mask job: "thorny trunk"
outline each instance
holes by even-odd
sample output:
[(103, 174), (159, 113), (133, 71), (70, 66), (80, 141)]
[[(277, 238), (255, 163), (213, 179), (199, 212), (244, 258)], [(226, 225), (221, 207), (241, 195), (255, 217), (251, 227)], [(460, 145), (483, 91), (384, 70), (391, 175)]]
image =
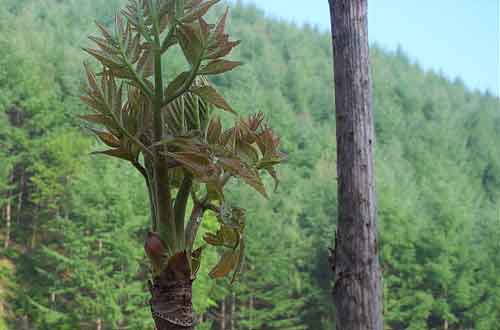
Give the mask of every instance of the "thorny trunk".
[(158, 277), (154, 278), (152, 283), (150, 283), (150, 289), (152, 297), (150, 301), (152, 315), (156, 326), (156, 330), (194, 330), (194, 317), (192, 307), (192, 284), (193, 280), (185, 252), (181, 252), (172, 257), (167, 266)]
[(367, 19), (367, 0), (330, 0), (330, 7), (333, 41), (337, 137), (338, 181), (338, 219), (333, 264), (335, 279), (333, 294), (336, 311), (336, 326), (338, 330), (383, 330), (382, 308), (381, 273), (379, 266), (373, 164), (373, 144), (374, 138), (372, 108), (372, 93), (369, 54)]

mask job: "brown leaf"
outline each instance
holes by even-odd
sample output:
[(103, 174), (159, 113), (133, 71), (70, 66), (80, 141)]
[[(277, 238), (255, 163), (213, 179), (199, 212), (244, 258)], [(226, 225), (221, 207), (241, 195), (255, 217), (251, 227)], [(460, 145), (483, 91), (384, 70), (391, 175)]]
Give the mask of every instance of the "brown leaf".
[(107, 40), (106, 40), (102, 38), (91, 36), (88, 37), (88, 38), (96, 43), (103, 52), (111, 55), (120, 53), (119, 52), (119, 50), (115, 47), (108, 43)]
[(110, 147), (115, 148), (119, 148), (121, 145), (119, 139), (112, 134), (108, 132), (98, 131), (96, 130), (92, 130), (101, 141)]
[(226, 56), (227, 55), (232, 51), (232, 49), (239, 45), (242, 41), (238, 40), (237, 41), (227, 42), (224, 43), (220, 46), (214, 50), (210, 52), (205, 56), (204, 55), (204, 59), (215, 59)]
[(197, 6), (195, 7), (183, 17), (180, 20), (181, 22), (186, 23), (190, 23), (200, 18), (205, 15), (210, 8), (217, 3), (221, 1), (219, 0), (208, 0), (210, 1), (203, 2)]
[(137, 70), (139, 74), (140, 75), (145, 78), (152, 76), (154, 73), (154, 59), (153, 52), (150, 48), (146, 48), (143, 52), (138, 61), (137, 66)]
[(220, 74), (225, 72), (230, 71), (239, 66), (242, 65), (242, 62), (238, 62), (226, 60), (214, 60), (206, 65), (206, 66), (200, 69), (199, 74), (205, 75), (209, 75)]
[(209, 103), (214, 105), (219, 108), (225, 110), (234, 114), (236, 114), (235, 112), (229, 105), (225, 100), (213, 87), (209, 86), (204, 86), (202, 87), (196, 88), (192, 90), (193, 93), (199, 96), (204, 100)]
[(78, 116), (82, 119), (91, 123), (103, 125), (107, 127), (108, 128), (115, 128), (114, 122), (113, 122), (111, 118), (105, 115), (100, 114), (97, 114), (93, 115), (86, 115)]
[(88, 53), (94, 57), (105, 66), (111, 68), (119, 68), (123, 66), (123, 63), (117, 58), (113, 56), (102, 51), (88, 48), (83, 48), (84, 51)]
[(202, 44), (199, 36), (196, 31), (191, 25), (187, 24), (178, 24), (178, 30), (177, 37), (179, 41), (180, 45), (185, 57), (191, 65), (194, 65), (200, 58), (202, 54), (203, 50)]
[(112, 35), (104, 25), (97, 21), (95, 21), (95, 23), (101, 32), (104, 37), (105, 37), (108, 42), (114, 42), (114, 39)]
[(91, 153), (94, 154), (102, 154), (117, 158), (123, 159), (129, 161), (133, 161), (133, 157), (128, 151), (121, 149), (110, 149), (110, 150), (94, 152)]
[(87, 95), (82, 95), (80, 98), (81, 101), (85, 103), (90, 107), (96, 110), (97, 112), (104, 113), (106, 112), (106, 110), (103, 104), (95, 99)]
[(170, 152), (166, 154), (173, 158), (180, 163), (189, 171), (194, 175), (200, 179), (207, 178), (211, 176), (215, 170), (215, 167), (211, 163), (207, 156), (191, 152), (186, 152), (170, 153)]
[(239, 177), (246, 183), (252, 187), (257, 191), (267, 198), (268, 196), (264, 185), (261, 179), (257, 170), (249, 167), (239, 159), (225, 158), (221, 157), (218, 161), (222, 164), (223, 167), (233, 175)]
[(226, 9), (224, 13), (221, 17), (217, 23), (214, 33), (217, 36), (219, 36), (223, 34), (225, 30), (225, 26), (229, 9), (227, 6)]
[(168, 99), (172, 97), (185, 83), (189, 76), (189, 72), (186, 71), (178, 75), (175, 79), (171, 81), (165, 91), (165, 97)]
[(214, 117), (210, 122), (208, 126), (207, 125), (206, 139), (209, 144), (216, 144), (219, 140), (220, 136), (222, 132), (222, 125), (219, 117)]
[(226, 251), (222, 256), (218, 264), (213, 268), (209, 274), (211, 278), (221, 278), (225, 276), (231, 272), (234, 269), (238, 262), (238, 254), (237, 254), (233, 251)]

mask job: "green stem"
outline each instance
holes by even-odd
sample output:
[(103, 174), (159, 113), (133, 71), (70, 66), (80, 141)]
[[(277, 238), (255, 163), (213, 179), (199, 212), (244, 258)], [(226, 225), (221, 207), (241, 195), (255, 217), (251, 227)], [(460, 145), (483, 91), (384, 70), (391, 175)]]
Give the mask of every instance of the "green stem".
[(201, 64), (201, 61), (203, 56), (201, 54), (200, 58), (192, 69), (188, 78), (182, 87), (178, 90), (177, 90), (175, 94), (168, 98), (164, 101), (163, 105), (167, 105), (179, 97), (187, 91), (188, 91), (194, 81), (196, 77)]
[[(155, 184), (157, 195), (158, 210), (159, 215), (158, 224), (159, 233), (162, 238), (169, 246), (172, 251), (176, 251), (176, 229), (174, 216), (172, 206), (172, 200), (170, 188), (168, 169), (168, 165), (162, 151), (164, 147), (155, 149), (156, 160), (155, 165)], [(156, 143), (163, 139), (163, 121), (161, 111), (163, 100), (163, 85), (162, 70), (161, 51), (159, 43), (159, 33), (155, 30), (155, 37), (156, 43), (154, 49), (154, 56), (155, 70), (154, 74), (155, 78), (155, 94), (153, 99), (154, 113), (154, 139)], [(157, 15), (153, 15), (153, 20), (157, 20)]]
[(176, 227), (177, 232), (178, 246), (183, 249), (185, 243), (184, 230), (184, 226), (186, 209), (193, 183), (193, 179), (191, 174), (184, 172), (184, 178), (177, 194), (175, 201), (175, 206), (174, 208)]

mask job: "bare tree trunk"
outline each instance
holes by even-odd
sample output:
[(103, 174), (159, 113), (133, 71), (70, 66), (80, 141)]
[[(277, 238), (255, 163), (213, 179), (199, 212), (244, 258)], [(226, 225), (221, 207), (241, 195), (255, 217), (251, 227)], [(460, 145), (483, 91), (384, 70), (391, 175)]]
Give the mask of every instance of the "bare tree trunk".
[(99, 317), (96, 322), (96, 330), (102, 330), (102, 321)]
[(372, 106), (372, 92), (368, 41), (367, 0), (329, 0), (332, 26), (334, 63), (335, 93), (337, 136), (338, 206), (338, 219), (333, 264), (335, 279), (333, 294), (336, 311), (336, 329), (341, 330), (383, 330), (381, 276), (378, 254), (378, 247), (373, 164), (373, 144), (374, 140)]
[(225, 326), (226, 324), (226, 299), (224, 298), (221, 303), (221, 311), (220, 326), (220, 330), (226, 330)]
[(254, 300), (253, 295), (250, 295), (249, 306), (249, 315), (250, 325), (251, 323), (250, 329), (252, 329), (253, 316)]
[(229, 324), (230, 330), (236, 330), (235, 325), (236, 304), (236, 296), (235, 292), (232, 292), (231, 297), (231, 303), (230, 322), (230, 326)]
[(5, 209), (4, 211), (5, 215), (6, 227), (5, 232), (4, 249), (6, 249), (9, 247), (11, 228), (11, 201), (10, 196), (7, 196), (7, 204), (5, 205)]

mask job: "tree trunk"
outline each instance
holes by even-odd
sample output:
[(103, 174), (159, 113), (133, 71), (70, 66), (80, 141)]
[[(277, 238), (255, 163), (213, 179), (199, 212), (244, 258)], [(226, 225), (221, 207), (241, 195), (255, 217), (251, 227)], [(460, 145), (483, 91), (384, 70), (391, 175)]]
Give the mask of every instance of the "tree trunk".
[(382, 305), (381, 274), (378, 256), (378, 248), (373, 165), (373, 144), (374, 140), (372, 106), (372, 96), (367, 23), (367, 0), (329, 0), (332, 27), (333, 43), (337, 135), (338, 207), (338, 218), (333, 263), (335, 278), (333, 296), (336, 309), (336, 329), (341, 330), (383, 330)]
[(192, 285), (193, 279), (191, 276), (191, 272), (185, 252), (180, 252), (171, 258), (166, 268), (162, 271), (160, 275), (154, 278), (152, 283), (150, 283), (150, 290), (152, 297), (150, 301), (152, 314), (157, 330), (194, 330), (194, 317), (192, 309)]
[(236, 330), (235, 326), (236, 308), (236, 296), (235, 292), (232, 292), (231, 297), (231, 307), (230, 318), (230, 322), (229, 329), (232, 330)]
[(6, 227), (5, 232), (4, 249), (6, 249), (9, 247), (11, 228), (11, 200), (9, 196), (8, 195), (7, 202), (7, 203), (5, 207), (5, 215)]
[(226, 326), (225, 328), (226, 322), (226, 300), (224, 297), (221, 303), (221, 311), (220, 326), (220, 330), (226, 330)]

